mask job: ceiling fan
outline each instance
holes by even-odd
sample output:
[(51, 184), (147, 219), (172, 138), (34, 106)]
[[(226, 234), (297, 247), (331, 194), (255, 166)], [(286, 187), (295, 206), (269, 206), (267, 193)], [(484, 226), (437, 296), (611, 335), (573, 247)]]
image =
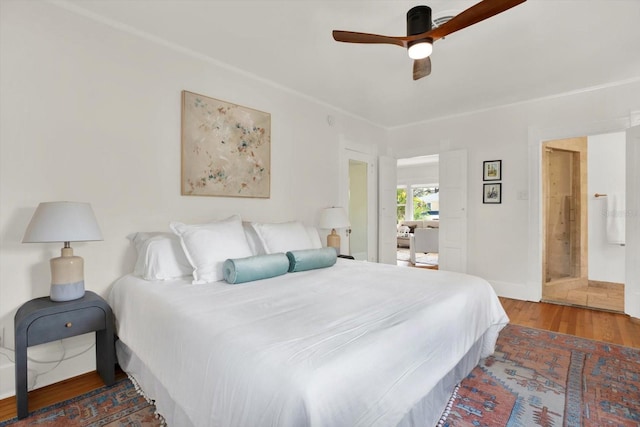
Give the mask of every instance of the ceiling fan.
[(334, 30), (333, 37), (336, 41), (352, 43), (377, 44), (388, 44), (397, 45), (408, 49), (409, 58), (414, 59), (413, 72), (413, 81), (431, 74), (431, 61), (429, 56), (432, 52), (432, 46), (435, 41), (455, 32), (494, 16), (522, 3), (527, 0), (483, 0), (462, 12), (436, 28), (432, 28), (431, 9), (427, 6), (418, 6), (411, 8), (407, 14), (407, 36), (387, 36), (374, 34)]

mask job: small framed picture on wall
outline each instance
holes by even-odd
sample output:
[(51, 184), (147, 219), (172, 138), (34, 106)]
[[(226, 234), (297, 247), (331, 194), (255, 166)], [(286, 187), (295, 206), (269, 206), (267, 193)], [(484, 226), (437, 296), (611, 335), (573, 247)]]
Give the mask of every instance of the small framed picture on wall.
[(488, 204), (501, 204), (501, 183), (490, 183), (488, 184), (483, 184), (483, 203)]
[(502, 173), (501, 172), (501, 160), (492, 160), (488, 161), (483, 161), (483, 181), (500, 181)]

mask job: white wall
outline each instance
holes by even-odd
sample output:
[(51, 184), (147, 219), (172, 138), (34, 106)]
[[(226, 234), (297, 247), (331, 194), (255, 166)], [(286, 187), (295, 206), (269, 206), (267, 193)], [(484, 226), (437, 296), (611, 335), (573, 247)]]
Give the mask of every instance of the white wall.
[[(394, 157), (401, 158), (434, 154), (447, 150), (464, 149), (468, 151), (468, 272), (485, 278), (490, 281), (499, 294), (520, 299), (536, 299), (540, 293), (540, 283), (528, 279), (541, 268), (531, 250), (531, 239), (539, 239), (539, 231), (536, 224), (530, 224), (529, 212), (538, 212), (539, 205), (537, 200), (529, 197), (530, 189), (538, 188), (539, 182), (529, 182), (529, 136), (535, 131), (544, 129), (544, 134), (553, 134), (548, 130), (597, 127), (599, 123), (630, 117), (630, 112), (640, 110), (640, 80), (631, 81), (519, 104), (426, 122), (390, 130), (390, 146), (394, 148)], [(486, 205), (482, 203), (482, 161), (502, 159), (502, 205)], [(534, 150), (539, 150), (536, 140)]]
[(405, 166), (399, 166), (397, 170), (397, 181), (398, 185), (412, 185), (437, 184), (439, 180), (439, 168), (438, 163), (429, 163), (429, 164)]
[[(23, 233), (38, 202), (62, 200), (91, 202), (104, 235), (104, 242), (74, 243), (75, 253), (85, 258), (85, 287), (105, 296), (112, 282), (132, 269), (133, 254), (125, 235), (139, 230), (166, 230), (170, 219), (194, 223), (224, 218), (237, 212), (246, 220), (277, 221), (296, 219), (315, 226), (320, 208), (339, 204), (339, 161), (340, 139), (373, 146), (372, 152), (383, 146), (387, 132), (245, 73), (241, 73), (208, 59), (143, 38), (76, 14), (47, 2), (0, 2), (0, 14), (0, 286), (0, 346), (13, 348), (13, 316), (20, 305), (32, 298), (49, 295), (49, 258), (59, 255), (59, 244), (21, 244)], [(180, 91), (187, 90), (271, 113), (272, 170), (270, 199), (180, 197)], [(92, 350), (81, 357), (63, 363), (51, 372), (38, 378), (37, 387), (94, 369)], [(13, 394), (13, 364), (3, 354), (13, 355), (5, 349), (0, 350), (0, 398)], [(78, 353), (92, 344), (89, 336), (65, 340), (68, 355)], [(30, 353), (53, 360), (61, 354), (60, 344), (49, 344)], [(54, 365), (29, 365), (42, 372)], [(330, 126), (327, 115), (334, 117)]]
[[(592, 280), (619, 283), (625, 283), (625, 246), (608, 244), (606, 231), (607, 227), (607, 203), (614, 194), (620, 197), (625, 197), (626, 179), (625, 155), (626, 149), (626, 136), (624, 132), (588, 136), (588, 262), (588, 279)], [(594, 197), (596, 193), (608, 194), (608, 197)]]

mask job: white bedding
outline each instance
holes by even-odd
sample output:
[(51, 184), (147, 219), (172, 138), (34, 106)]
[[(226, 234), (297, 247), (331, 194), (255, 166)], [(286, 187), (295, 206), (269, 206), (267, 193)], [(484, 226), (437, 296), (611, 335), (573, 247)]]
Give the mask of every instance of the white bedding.
[[(456, 273), (415, 269), (338, 259), (336, 266), (235, 285), (219, 282), (193, 286), (189, 281), (150, 282), (128, 275), (116, 282), (110, 294), (110, 302), (115, 314), (119, 338), (139, 359), (161, 385), (146, 388), (144, 378), (136, 378), (171, 427), (188, 423), (194, 426), (395, 426), (467, 353), (484, 336), (482, 356), (492, 353), (498, 333), (509, 320), (490, 285), (480, 278)], [(441, 413), (436, 413), (422, 425), (433, 425)]]

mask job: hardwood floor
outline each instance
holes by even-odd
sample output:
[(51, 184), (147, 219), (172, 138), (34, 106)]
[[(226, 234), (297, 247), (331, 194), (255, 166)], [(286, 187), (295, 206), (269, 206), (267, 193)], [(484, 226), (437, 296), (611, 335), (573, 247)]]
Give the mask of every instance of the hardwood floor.
[[(97, 371), (94, 371), (47, 386), (29, 392), (28, 400), (29, 412), (66, 400), (67, 400), (104, 386), (102, 380)], [(0, 422), (16, 417), (16, 401), (14, 396), (0, 401)], [(119, 369), (116, 369), (116, 380), (126, 377), (125, 373)]]
[(640, 348), (640, 321), (623, 314), (578, 307), (546, 303), (535, 303), (504, 298), (500, 299), (513, 324), (547, 330), (636, 348)]
[[(594, 310), (583, 308), (545, 303), (535, 303), (504, 298), (500, 299), (513, 324), (541, 329), (583, 337), (636, 348), (640, 348), (640, 322), (623, 314)], [(86, 374), (55, 384), (35, 390), (29, 393), (29, 410), (32, 411), (85, 393), (98, 388), (104, 385), (96, 372)], [(0, 400), (0, 421), (7, 420), (16, 416), (15, 397)], [(119, 370), (115, 373), (117, 379), (123, 378), (125, 374)]]

